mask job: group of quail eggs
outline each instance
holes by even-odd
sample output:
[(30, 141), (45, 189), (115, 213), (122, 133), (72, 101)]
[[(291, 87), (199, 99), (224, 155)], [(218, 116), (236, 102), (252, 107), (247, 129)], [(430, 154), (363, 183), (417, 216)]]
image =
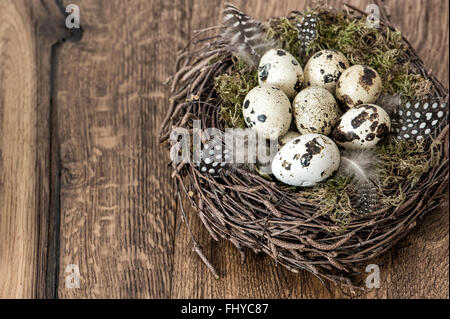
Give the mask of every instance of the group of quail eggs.
[(327, 179), (340, 167), (340, 147), (349, 150), (362, 150), (374, 147), (389, 132), (391, 123), (387, 112), (375, 104), (382, 91), (382, 80), (374, 68), (362, 65), (350, 65), (349, 61), (342, 53), (332, 50), (325, 50), (315, 53), (308, 61), (303, 69), (297, 59), (287, 51), (280, 49), (271, 49), (262, 56), (258, 70), (259, 85), (248, 92), (243, 104), (243, 113), (246, 124), (268, 139), (279, 139), (280, 148), (272, 163), (272, 173), (280, 181), (288, 185), (303, 187), (313, 186)]

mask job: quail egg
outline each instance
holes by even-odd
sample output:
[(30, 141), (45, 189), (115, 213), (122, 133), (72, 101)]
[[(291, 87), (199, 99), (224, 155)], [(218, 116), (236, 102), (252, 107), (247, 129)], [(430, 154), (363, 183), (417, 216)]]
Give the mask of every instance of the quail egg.
[(272, 162), (272, 172), (278, 180), (288, 185), (306, 187), (313, 186), (329, 177), (339, 168), (340, 162), (340, 155), (339, 150), (335, 143), (329, 138), (323, 135), (317, 134), (305, 134), (291, 141), (282, 148), (275, 156)]
[(259, 84), (269, 84), (278, 87), (291, 99), (300, 91), (302, 86), (304, 77), (302, 68), (299, 63), (293, 55), (286, 51), (281, 49), (271, 49), (264, 54), (260, 61), (258, 72), (258, 76)]
[(331, 133), (333, 127), (340, 117), (341, 116), (337, 102), (331, 93), (323, 87), (307, 87), (296, 96), (293, 102), (293, 110), (295, 122), (298, 130), (301, 134), (316, 133), (327, 135)]
[(336, 83), (342, 74), (350, 65), (348, 59), (340, 52), (332, 50), (323, 50), (314, 54), (308, 61), (304, 69), (305, 82), (307, 86), (319, 86), (325, 88), (333, 94), (335, 93)]
[(376, 102), (381, 93), (382, 87), (382, 81), (377, 71), (370, 67), (362, 65), (354, 65), (343, 72), (336, 85), (336, 97), (343, 105), (347, 109), (363, 104), (368, 104)]
[(332, 136), (335, 142), (346, 149), (353, 150), (372, 148), (387, 135), (390, 129), (391, 123), (389, 116), (386, 111), (377, 105), (369, 104), (364, 104), (351, 109), (345, 113), (339, 121), (334, 131)]
[(300, 136), (301, 135), (299, 132), (295, 131), (288, 131), (287, 133), (280, 138), (279, 139), (279, 146), (282, 147), (294, 139)]
[(286, 133), (290, 127), (292, 119), (292, 114), (290, 102), (287, 96), (277, 87), (268, 85), (264, 85), (253, 88), (246, 96), (243, 105), (243, 114), (247, 126), (254, 129), (266, 139), (276, 139)]

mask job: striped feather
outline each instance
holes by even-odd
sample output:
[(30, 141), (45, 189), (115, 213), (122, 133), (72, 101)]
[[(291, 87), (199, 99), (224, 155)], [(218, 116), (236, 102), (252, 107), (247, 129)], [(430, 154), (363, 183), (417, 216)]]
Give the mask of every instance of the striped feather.
[(229, 4), (226, 4), (223, 14), (223, 24), (225, 29), (221, 36), (223, 42), (228, 50), (233, 54), (243, 59), (246, 63), (252, 67), (256, 67), (259, 63), (261, 56), (270, 49), (276, 47), (276, 42), (267, 39), (267, 35), (263, 24), (259, 21), (253, 19), (242, 12), (233, 5)]

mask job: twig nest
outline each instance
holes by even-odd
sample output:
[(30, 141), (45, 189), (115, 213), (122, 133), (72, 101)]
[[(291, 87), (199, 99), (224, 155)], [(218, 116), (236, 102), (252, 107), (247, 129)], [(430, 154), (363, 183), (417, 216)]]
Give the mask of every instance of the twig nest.
[(346, 108), (351, 108), (363, 104), (368, 104), (376, 102), (382, 91), (382, 80), (376, 70), (368, 66), (362, 65), (355, 65), (345, 70), (339, 79), (336, 86), (336, 97), (342, 104)]
[(369, 104), (365, 104), (349, 110), (342, 117), (339, 121), (333, 133), (333, 139), (339, 145), (349, 150), (355, 150), (372, 148), (389, 133), (391, 122), (389, 116), (385, 110), (376, 105)]
[[(428, 72), (409, 44), (385, 21), (376, 29), (365, 28), (366, 17), (343, 10), (320, 8), (308, 17), (307, 12), (292, 12), (286, 17), (276, 17), (265, 24), (250, 18), (231, 5), (226, 5), (224, 25), (214, 29), (217, 33), (204, 32), (195, 41), (199, 42), (198, 54), (189, 54), (189, 46), (182, 51), (176, 73), (171, 79), (172, 106), (163, 122), (160, 138), (162, 142), (171, 137), (171, 129), (180, 126), (190, 132), (193, 124), (190, 119), (198, 118), (204, 125), (222, 130), (243, 126), (243, 109), (248, 126), (257, 126), (262, 132), (268, 132), (265, 121), (273, 122), (273, 131), (284, 145), (272, 162), (272, 177), (281, 180), (275, 183), (269, 176), (267, 164), (273, 143), (258, 142), (255, 155), (247, 140), (230, 145), (231, 166), (213, 177), (205, 165), (220, 166), (210, 158), (201, 169), (191, 169), (181, 162), (173, 175), (177, 177), (176, 190), (180, 199), (185, 195), (200, 211), (203, 223), (213, 238), (226, 237), (240, 248), (266, 252), (278, 263), (293, 271), (307, 269), (319, 278), (347, 285), (357, 284), (351, 275), (362, 266), (361, 261), (370, 259), (389, 249), (413, 229), (412, 225), (438, 203), (444, 192), (448, 174), (448, 104), (448, 90)], [(318, 47), (338, 47), (349, 59), (356, 51), (360, 63), (381, 66), (377, 69), (383, 77), (386, 99), (367, 103), (378, 96), (376, 87), (382, 88), (377, 74), (362, 66), (349, 67), (336, 83), (338, 96), (345, 97), (351, 110), (344, 115), (332, 137), (346, 148), (362, 148), (359, 152), (339, 149), (329, 137), (317, 134), (305, 134), (288, 141), (292, 135), (287, 133), (292, 116), (289, 112), (289, 100), (284, 92), (258, 87), (244, 100), (247, 89), (259, 85), (253, 67), (261, 61), (259, 55), (273, 40), (282, 43), (293, 53), (297, 51), (301, 57)], [(376, 104), (389, 111), (395, 136), (378, 148), (362, 149), (373, 145), (387, 133), (390, 119), (376, 106), (363, 104)], [(247, 159), (257, 159), (256, 165), (239, 162), (242, 152)], [(212, 272), (217, 273), (201, 252), (197, 251)], [(197, 174), (206, 170), (207, 178), (199, 182)], [(384, 66), (397, 63), (401, 66), (390, 71)], [(402, 105), (399, 97), (411, 99), (410, 104)], [(282, 184), (300, 186), (317, 185), (313, 188), (288, 187)], [(260, 68), (269, 76), (273, 66)], [(199, 100), (189, 103), (194, 90)], [(341, 161), (342, 171), (331, 175)], [(264, 230), (264, 236), (255, 236), (255, 230)], [(300, 22), (298, 34), (293, 26), (294, 21)], [(214, 157), (221, 154), (209, 153), (208, 146), (204, 153)], [(363, 90), (369, 81), (374, 88)], [(351, 71), (355, 73), (352, 80), (358, 89), (350, 82)], [(397, 87), (398, 81), (404, 79), (404, 85)], [(441, 97), (435, 102), (426, 99)], [(309, 19), (299, 20), (304, 14)], [(398, 139), (411, 141), (398, 143)], [(370, 48), (376, 43), (376, 51)], [(423, 138), (421, 143), (412, 142)], [(386, 56), (388, 61), (379, 61)]]
[(299, 63), (293, 55), (286, 51), (281, 49), (271, 49), (263, 55), (260, 61), (258, 72), (258, 76), (259, 84), (269, 84), (278, 87), (291, 99), (301, 90), (304, 78), (303, 70)]
[(304, 70), (305, 82), (307, 86), (317, 86), (325, 88), (333, 94), (335, 93), (336, 85), (343, 72), (350, 66), (348, 59), (340, 52), (333, 50), (323, 50), (314, 54), (308, 61)]
[(327, 90), (321, 87), (308, 87), (300, 92), (295, 98), (293, 102), (293, 109), (295, 121), (298, 130), (301, 134), (316, 133), (327, 135), (331, 133), (332, 129), (340, 117), (341, 116), (338, 105), (333, 95)]
[(323, 135), (317, 134), (305, 134), (291, 141), (282, 148), (276, 155), (272, 163), (272, 172), (277, 179), (285, 184), (295, 186), (306, 187), (313, 186), (329, 177), (339, 168), (340, 162), (340, 155), (339, 150), (335, 143), (329, 138)]
[(301, 135), (299, 132), (295, 131), (290, 131), (288, 132), (280, 138), (279, 139), (279, 144), (280, 148), (284, 146), (288, 143)]
[(275, 139), (287, 133), (291, 124), (292, 118), (292, 114), (290, 102), (287, 96), (278, 87), (265, 85), (254, 88), (246, 95), (243, 106), (243, 113), (245, 121), (248, 127), (252, 128), (267, 139)]

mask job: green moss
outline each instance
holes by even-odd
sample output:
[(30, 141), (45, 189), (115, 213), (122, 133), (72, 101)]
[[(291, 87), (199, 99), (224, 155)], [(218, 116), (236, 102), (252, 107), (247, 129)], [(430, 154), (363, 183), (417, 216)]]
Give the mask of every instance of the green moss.
[(405, 202), (406, 198), (406, 195), (404, 194), (402, 185), (400, 184), (398, 187), (398, 189), (394, 191), (389, 194), (381, 193), (379, 194), (380, 196), (379, 200), (382, 206), (392, 206), (397, 207), (401, 205)]
[[(387, 75), (398, 62), (402, 54), (406, 51), (406, 47), (402, 41), (401, 33), (397, 31), (393, 32), (386, 27), (382, 30), (375, 28), (370, 28), (366, 26), (365, 20), (352, 20), (342, 12), (320, 11), (318, 13), (319, 18), (318, 23), (318, 37), (310, 46), (312, 50), (333, 49), (342, 52), (349, 60), (353, 64), (363, 64), (368, 65), (376, 69), (383, 79)], [(381, 31), (385, 31), (384, 36)]]
[(215, 89), (222, 100), (220, 112), (220, 117), (226, 127), (242, 128), (246, 127), (242, 111), (242, 107), (245, 97), (250, 90), (258, 85), (257, 75), (256, 71), (250, 71), (248, 67), (240, 60), (234, 57), (233, 56), (234, 71), (228, 74), (219, 75), (215, 80)]
[(288, 18), (284, 17), (275, 18), (269, 21), (267, 28), (268, 39), (275, 39), (279, 41), (282, 48), (289, 52), (297, 58), (302, 65), (306, 63), (299, 54), (301, 44), (298, 39), (298, 31), (296, 27), (290, 22)]
[(432, 81), (424, 79), (421, 75), (413, 74), (399, 74), (393, 77), (392, 77), (390, 81), (385, 84), (385, 91), (390, 94), (399, 93), (399, 92), (405, 97), (411, 100), (423, 100), (427, 98), (431, 91), (432, 85)]
[[(318, 9), (309, 13), (318, 15), (317, 31), (318, 37), (307, 47), (306, 56), (317, 51), (327, 49), (337, 50), (343, 53), (352, 64), (361, 64), (368, 65), (376, 69), (382, 78), (385, 92), (390, 94), (399, 93), (406, 97), (413, 99), (422, 99), (430, 93), (431, 83), (420, 75), (412, 74), (408, 63), (404, 58), (407, 47), (403, 42), (401, 32), (393, 31), (386, 27), (384, 29), (370, 28), (366, 26), (365, 20), (350, 19), (344, 12)], [(298, 40), (298, 33), (295, 26), (296, 22), (300, 21), (300, 16), (291, 20), (284, 18), (276, 18), (271, 20), (267, 31), (270, 38), (279, 39), (285, 49), (298, 58), (303, 66), (306, 62), (299, 54), (300, 44)]]
[(340, 232), (344, 230), (351, 220), (351, 218), (354, 213), (350, 198), (352, 193), (351, 186), (351, 182), (352, 178), (344, 176), (336, 176), (312, 188), (298, 188), (298, 195), (316, 205), (319, 205), (320, 209), (317, 213), (318, 216), (328, 216), (337, 226), (334, 232)]
[(380, 160), (379, 174), (380, 176), (380, 186), (384, 189), (395, 189), (405, 181), (413, 185), (418, 182), (421, 176), (439, 163), (440, 157), (440, 153), (436, 148), (432, 148), (430, 153), (423, 142), (393, 141), (389, 143), (385, 143), (378, 148), (378, 152)]

